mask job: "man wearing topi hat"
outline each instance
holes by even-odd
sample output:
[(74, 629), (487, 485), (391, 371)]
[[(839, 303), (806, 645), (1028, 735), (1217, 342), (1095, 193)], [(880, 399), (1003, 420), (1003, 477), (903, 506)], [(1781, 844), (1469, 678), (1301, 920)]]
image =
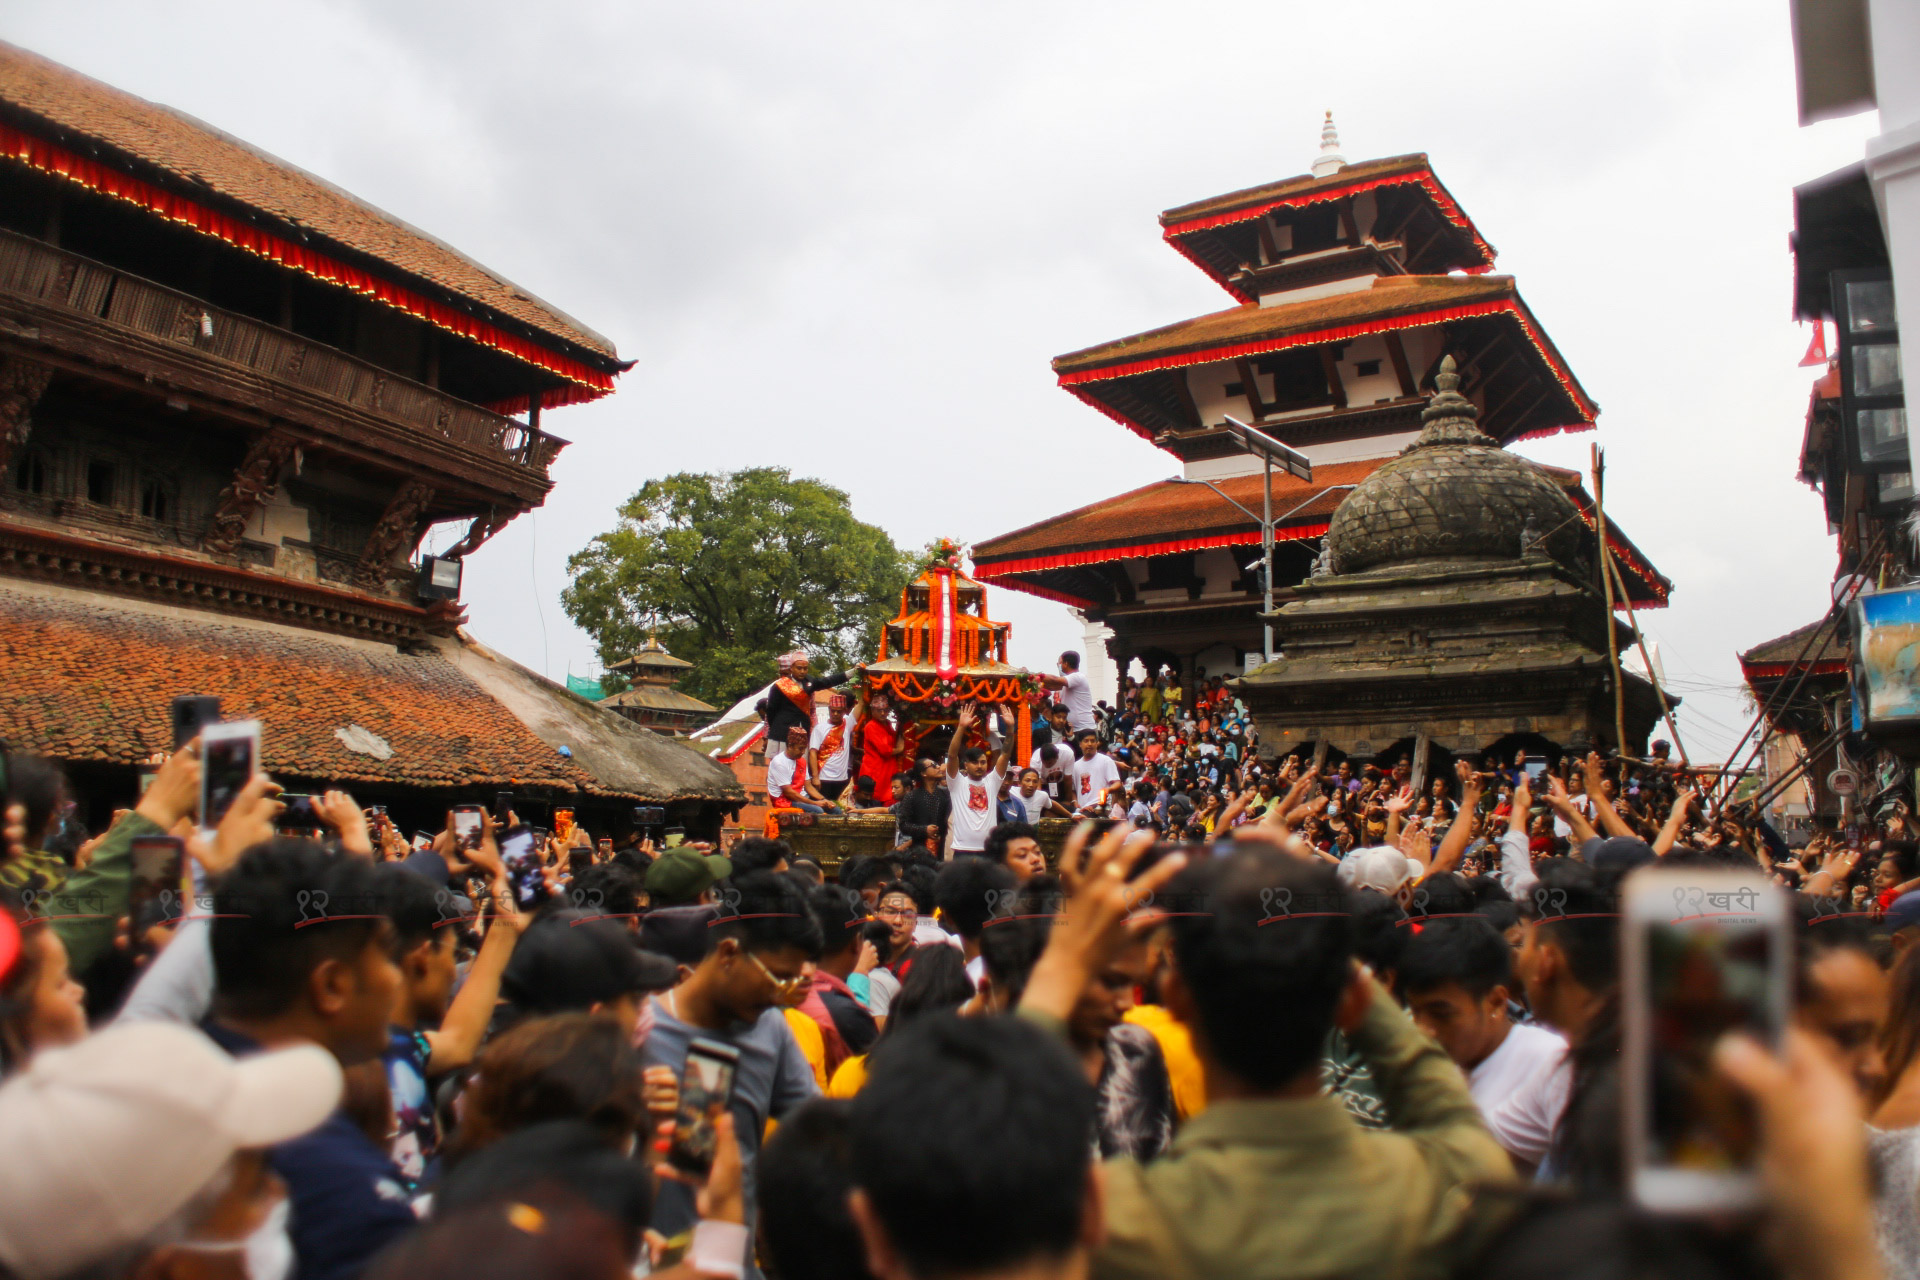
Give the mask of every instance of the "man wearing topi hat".
[(817, 691), (838, 687), (846, 683), (849, 674), (844, 671), (833, 672), (818, 678), (809, 677), (809, 658), (804, 652), (796, 650), (777, 658), (779, 677), (768, 692), (766, 713), (768, 749), (777, 751), (791, 730), (798, 728), (810, 736), (815, 723), (814, 696)]

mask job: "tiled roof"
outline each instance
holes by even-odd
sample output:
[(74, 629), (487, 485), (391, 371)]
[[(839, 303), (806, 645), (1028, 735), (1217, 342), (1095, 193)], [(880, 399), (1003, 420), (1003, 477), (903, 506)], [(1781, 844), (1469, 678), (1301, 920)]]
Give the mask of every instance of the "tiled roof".
[(1828, 627), (1820, 643), (1809, 652), (1808, 647), (1815, 633), (1825, 626), (1824, 618), (1754, 647), (1739, 655), (1743, 668), (1789, 667), (1803, 661), (1817, 665), (1848, 662), (1849, 654), (1844, 638), (1846, 634), (1844, 626)]
[(1373, 179), (1429, 171), (1428, 157), (1422, 152), (1349, 164), (1325, 178), (1302, 174), (1275, 182), (1207, 198), (1166, 210), (1160, 216), (1161, 225), (1170, 227), (1198, 219), (1320, 191), (1335, 191)]
[(211, 195), (262, 213), (304, 238), (318, 237), (461, 296), (499, 314), (606, 359), (618, 359), (612, 342), (431, 236), (292, 165), (187, 115), (129, 94), (15, 46), (0, 41), (0, 102), (70, 138), (113, 150), (137, 167), (155, 170), (185, 195), (203, 199)]
[(707, 716), (715, 714), (719, 708), (677, 690), (658, 686), (639, 685), (601, 700), (598, 705), (611, 708), (634, 707), (650, 710), (697, 713)]
[(1051, 363), (1058, 374), (1071, 375), (1158, 358), (1349, 325), (1364, 321), (1493, 301), (1519, 299), (1512, 277), (1501, 275), (1474, 276), (1396, 276), (1375, 278), (1372, 288), (1268, 307), (1250, 304), (1202, 316), (1058, 356)]
[[(1171, 538), (1194, 539), (1259, 527), (1205, 484), (1160, 481), (973, 545), (972, 553), (977, 572), (992, 571), (998, 562), (1016, 561), (1063, 549), (1085, 550), (1156, 543)], [(1383, 457), (1314, 467), (1315, 479), (1309, 483), (1279, 472), (1274, 475), (1274, 512), (1285, 513), (1320, 490), (1322, 496), (1294, 513), (1287, 523), (1324, 525), (1348, 490), (1325, 492), (1334, 486), (1356, 484), (1390, 459)], [(1263, 476), (1256, 474), (1214, 481), (1232, 498), (1258, 511), (1263, 495)]]
[[(227, 718), (262, 720), (262, 764), (269, 772), (330, 781), (430, 788), (524, 786), (651, 801), (691, 797), (686, 778), (666, 778), (643, 788), (632, 776), (610, 777), (577, 749), (570, 762), (462, 665), (492, 661), (452, 642), (419, 654), (269, 626), (252, 626), (127, 606), (112, 601), (57, 597), (0, 587), (0, 733), (13, 749), (67, 760), (133, 763), (169, 745), (169, 700), (183, 692), (218, 695)], [(660, 746), (688, 757), (688, 777), (710, 782), (714, 799), (729, 790), (698, 757), (655, 737)], [(347, 748), (343, 733), (364, 745), (377, 737), (392, 751), (386, 758)], [(637, 735), (645, 732), (576, 698), (595, 715)]]

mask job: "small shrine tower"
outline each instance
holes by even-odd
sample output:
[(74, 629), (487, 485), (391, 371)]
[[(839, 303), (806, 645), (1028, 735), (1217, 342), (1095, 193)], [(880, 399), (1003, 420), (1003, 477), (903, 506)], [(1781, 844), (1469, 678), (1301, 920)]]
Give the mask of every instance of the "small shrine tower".
[(714, 719), (719, 709), (676, 689), (677, 683), (694, 664), (671, 655), (651, 632), (645, 645), (629, 657), (608, 667), (608, 672), (626, 677), (631, 688), (603, 699), (600, 704), (642, 726), (673, 737)]

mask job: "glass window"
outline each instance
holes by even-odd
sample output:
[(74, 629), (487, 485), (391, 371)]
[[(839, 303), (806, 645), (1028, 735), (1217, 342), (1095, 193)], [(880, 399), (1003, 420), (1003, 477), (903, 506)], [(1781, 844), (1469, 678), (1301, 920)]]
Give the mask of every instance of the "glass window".
[(1911, 471), (1881, 473), (1876, 477), (1878, 486), (1878, 500), (1882, 503), (1896, 503), (1909, 501), (1913, 498), (1914, 492)]
[(1849, 331), (1853, 333), (1883, 332), (1897, 328), (1891, 280), (1870, 281), (1852, 281), (1845, 284)]
[(1891, 342), (1857, 346), (1852, 349), (1853, 362), (1851, 394), (1858, 397), (1902, 395), (1902, 380), (1899, 345)]
[(1882, 408), (1856, 410), (1856, 427), (1858, 432), (1860, 460), (1867, 463), (1900, 461), (1907, 456), (1907, 430), (1903, 408)]

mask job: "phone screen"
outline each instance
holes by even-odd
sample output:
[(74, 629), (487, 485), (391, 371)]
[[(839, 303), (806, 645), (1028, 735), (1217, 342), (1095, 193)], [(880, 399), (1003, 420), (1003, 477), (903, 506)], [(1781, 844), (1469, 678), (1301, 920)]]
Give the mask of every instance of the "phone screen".
[(1633, 1056), (1637, 1158), (1634, 1176), (1635, 1197), (1650, 1208), (1692, 1211), (1754, 1195), (1759, 1130), (1750, 1104), (1712, 1065), (1713, 1048), (1724, 1034), (1737, 1030), (1776, 1048), (1784, 1032), (1787, 947), (1783, 925), (1766, 910), (1770, 885), (1741, 888), (1673, 887), (1672, 918), (1636, 922), (1643, 937), (1635, 941), (1642, 992), (1630, 993), (1631, 1017), (1645, 1020), (1629, 1033), (1637, 1048)]
[(453, 826), (456, 837), (461, 847), (467, 849), (477, 849), (482, 841), (484, 819), (481, 810), (476, 806), (460, 806), (453, 810)]
[(225, 816), (240, 792), (255, 774), (258, 739), (258, 722), (249, 722), (246, 732), (240, 724), (209, 725), (202, 733), (202, 810), (200, 822), (203, 829), (214, 829)]
[(131, 875), (128, 898), (129, 936), (136, 955), (150, 955), (155, 948), (145, 935), (151, 927), (175, 922), (186, 913), (183, 897), (184, 843), (178, 836), (134, 836), (130, 848)]
[(501, 840), (501, 856), (518, 906), (524, 910), (537, 906), (547, 898), (548, 891), (533, 831), (524, 825), (509, 830)]
[(728, 1106), (740, 1051), (728, 1045), (697, 1038), (690, 1043), (680, 1084), (679, 1107), (667, 1158), (676, 1169), (704, 1178), (712, 1168), (716, 1144), (715, 1122)]
[(1548, 762), (1544, 756), (1527, 756), (1524, 762), (1524, 768), (1531, 785), (1537, 785), (1548, 770)]

